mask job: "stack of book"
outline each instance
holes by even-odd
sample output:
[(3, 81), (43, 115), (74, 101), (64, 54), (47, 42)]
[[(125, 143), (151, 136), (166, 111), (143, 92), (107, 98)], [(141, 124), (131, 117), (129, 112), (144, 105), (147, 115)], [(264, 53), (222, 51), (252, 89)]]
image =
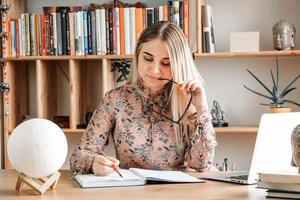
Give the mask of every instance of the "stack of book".
[(300, 199), (300, 174), (296, 173), (287, 172), (285, 173), (259, 173), (257, 185), (258, 189), (259, 188), (267, 189), (267, 197), (289, 198), (296, 199)]
[(188, 39), (189, 33), (189, 0), (183, 0), (181, 1), (169, 1), (164, 5), (159, 6), (155, 8), (146, 8), (142, 5), (138, 7), (134, 5), (125, 5), (128, 7), (119, 7), (99, 5), (95, 7), (84, 8), (80, 7), (43, 7), (44, 14), (26, 13), (22, 13), (19, 19), (15, 20), (12, 19), (8, 21), (9, 33), (9, 48), (8, 50), (9, 56), (33, 56), (56, 55), (105, 55), (110, 54), (117, 55), (134, 54), (135, 46), (138, 37), (145, 28), (158, 21), (171, 21), (181, 28)]

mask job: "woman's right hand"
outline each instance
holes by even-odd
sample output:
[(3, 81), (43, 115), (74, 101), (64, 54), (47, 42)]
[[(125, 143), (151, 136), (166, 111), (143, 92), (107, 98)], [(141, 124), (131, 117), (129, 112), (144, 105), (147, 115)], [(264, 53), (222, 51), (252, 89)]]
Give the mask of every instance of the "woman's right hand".
[(112, 166), (118, 167), (120, 163), (121, 162), (117, 159), (113, 157), (108, 156), (106, 157), (102, 155), (96, 155), (92, 166), (93, 172), (95, 175), (100, 176), (105, 176), (110, 174), (115, 171), (114, 170)]

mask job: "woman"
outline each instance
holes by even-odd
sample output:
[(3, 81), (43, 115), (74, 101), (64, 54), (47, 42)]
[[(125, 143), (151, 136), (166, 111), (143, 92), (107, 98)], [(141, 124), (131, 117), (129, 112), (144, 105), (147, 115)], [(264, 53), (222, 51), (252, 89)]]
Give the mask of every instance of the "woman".
[[(101, 103), (96, 109), (88, 126), (71, 158), (71, 168), (74, 172), (87, 173), (93, 173), (97, 175), (105, 175), (115, 171), (111, 168), (112, 164), (125, 168), (135, 167), (148, 169), (177, 170), (187, 167), (200, 171), (207, 170), (212, 163), (216, 144), (215, 133), (213, 128), (201, 77), (194, 64), (188, 45), (180, 28), (170, 22), (158, 22), (147, 28), (141, 34), (136, 46), (133, 70), (129, 84), (114, 89), (107, 93)], [(112, 135), (117, 158), (105, 157), (100, 153), (108, 142), (110, 134)]]

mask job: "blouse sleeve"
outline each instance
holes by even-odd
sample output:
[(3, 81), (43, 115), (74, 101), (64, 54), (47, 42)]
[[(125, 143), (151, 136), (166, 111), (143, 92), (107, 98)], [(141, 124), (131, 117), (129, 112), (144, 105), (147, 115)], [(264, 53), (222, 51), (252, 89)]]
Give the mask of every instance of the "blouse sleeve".
[(94, 112), (92, 117), (75, 150), (72, 154), (70, 160), (70, 164), (71, 170), (75, 173), (91, 173), (91, 171), (95, 156), (97, 153), (97, 147), (103, 150), (108, 141), (111, 131), (114, 125), (113, 109), (112, 100), (109, 94), (106, 94), (103, 100), (99, 105)]
[(185, 154), (185, 158), (188, 164), (188, 166), (198, 171), (206, 171), (212, 164), (214, 157), (215, 148), (217, 144), (215, 135), (215, 131), (212, 125), (210, 111), (207, 109), (202, 111), (202, 112), (198, 114), (196, 113), (189, 117), (188, 121), (190, 129), (190, 136), (187, 148)]

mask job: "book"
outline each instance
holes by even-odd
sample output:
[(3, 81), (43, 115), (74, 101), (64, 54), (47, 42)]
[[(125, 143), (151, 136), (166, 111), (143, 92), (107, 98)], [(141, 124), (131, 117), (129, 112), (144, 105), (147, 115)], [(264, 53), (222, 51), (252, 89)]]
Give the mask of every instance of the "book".
[(282, 172), (274, 173), (276, 172), (270, 173), (258, 173), (258, 179), (261, 181), (266, 182), (270, 182), (287, 183), (295, 183), (300, 184), (300, 174), (298, 174), (295, 170), (294, 174), (293, 172)]
[(274, 190), (282, 191), (295, 192), (300, 192), (300, 184), (292, 183), (286, 183), (272, 182), (268, 182), (258, 181), (257, 184), (257, 188), (267, 189)]
[(125, 169), (120, 169), (120, 173), (122, 174), (123, 178), (119, 176), (116, 172), (110, 174), (106, 176), (97, 176), (93, 174), (77, 174), (74, 178), (79, 184), (82, 188), (105, 187), (112, 187), (135, 186), (140, 186), (144, 185), (148, 183), (198, 183), (204, 182), (204, 181), (189, 175), (183, 172), (179, 171), (170, 171), (150, 170), (135, 168), (131, 168), (127, 170)]
[(203, 34), (203, 52), (208, 53), (215, 53), (215, 42), (214, 33), (213, 14), (213, 8), (209, 5), (203, 5), (202, 8), (202, 16)]
[(300, 199), (300, 193), (296, 192), (285, 192), (273, 190), (268, 190), (267, 193), (267, 197), (285, 198), (294, 199)]

